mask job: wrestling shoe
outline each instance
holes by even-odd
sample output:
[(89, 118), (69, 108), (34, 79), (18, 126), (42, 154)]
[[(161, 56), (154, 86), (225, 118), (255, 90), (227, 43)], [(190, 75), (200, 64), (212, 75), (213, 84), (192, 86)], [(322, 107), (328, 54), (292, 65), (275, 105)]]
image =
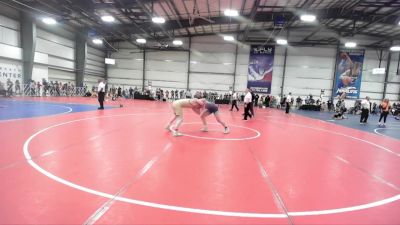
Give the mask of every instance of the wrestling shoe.
[(224, 134), (226, 134), (230, 133), (230, 129), (227, 127), (225, 127), (224, 130)]
[(182, 136), (182, 133), (177, 132), (179, 131), (173, 130), (172, 133), (173, 131), (173, 136), (178, 137), (178, 136)]

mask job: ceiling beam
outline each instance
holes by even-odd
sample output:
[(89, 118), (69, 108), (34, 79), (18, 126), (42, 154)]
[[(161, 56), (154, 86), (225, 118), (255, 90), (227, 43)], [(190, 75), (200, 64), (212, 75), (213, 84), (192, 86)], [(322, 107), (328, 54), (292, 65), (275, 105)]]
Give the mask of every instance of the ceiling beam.
[(248, 21), (249, 19), (251, 23), (246, 25), (246, 28), (242, 39), (244, 42), (247, 38), (249, 31), (249, 30), (252, 26), (252, 24), (254, 20), (257, 13), (260, 2), (260, 0), (255, 0), (249, 16)]
[(368, 21), (368, 23), (360, 27), (355, 29), (354, 32), (355, 33), (348, 33), (351, 34), (356, 34), (362, 30), (369, 27), (370, 26), (378, 23), (382, 21), (384, 21), (389, 18), (394, 16), (396, 19), (397, 20), (400, 13), (400, 8), (396, 8), (384, 15), (378, 16)]
[[(141, 0), (136, 0), (136, 2), (140, 7), (147, 15), (150, 21), (153, 19), (151, 18), (155, 15), (152, 15), (152, 12), (149, 12), (144, 3), (143, 4)], [(171, 39), (173, 39), (173, 38), (163, 27), (163, 25), (157, 25), (160, 29), (160, 30), (163, 34)], [(154, 4), (154, 2), (151, 3)], [(156, 32), (158, 31), (153, 31)], [(178, 25), (179, 27), (179, 24)]]

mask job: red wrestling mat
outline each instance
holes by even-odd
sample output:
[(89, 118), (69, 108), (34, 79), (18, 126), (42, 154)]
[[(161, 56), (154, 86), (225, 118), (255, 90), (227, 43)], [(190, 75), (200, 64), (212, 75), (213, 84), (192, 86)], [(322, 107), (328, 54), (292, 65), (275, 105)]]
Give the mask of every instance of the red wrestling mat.
[[(221, 116), (231, 129), (231, 134), (222, 134), (223, 129), (212, 116), (207, 117), (210, 132), (200, 132), (201, 121), (192, 111), (185, 111), (184, 122), (181, 127), (182, 137), (174, 137), (164, 129), (166, 123), (171, 119), (172, 111), (167, 103), (140, 101), (128, 101), (126, 107), (107, 110), (21, 120), (0, 123), (2, 149), (0, 153), (0, 224), (233, 224), (400, 224), (400, 141), (292, 114), (288, 116), (283, 112), (274, 110), (257, 110), (255, 119), (242, 122), (241, 113), (228, 111), (227, 107), (221, 107)], [(70, 98), (70, 102), (96, 104), (96, 99)], [(61, 101), (58, 97), (53, 101)]]

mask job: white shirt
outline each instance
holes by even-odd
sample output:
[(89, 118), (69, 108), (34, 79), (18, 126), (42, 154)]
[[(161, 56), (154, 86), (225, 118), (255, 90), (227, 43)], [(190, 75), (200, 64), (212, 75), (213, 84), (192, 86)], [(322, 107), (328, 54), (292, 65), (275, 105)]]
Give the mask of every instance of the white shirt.
[(244, 103), (248, 103), (252, 102), (252, 96), (250, 92), (249, 92), (245, 95), (244, 102)]
[(105, 92), (105, 83), (104, 82), (100, 82), (98, 86), (98, 92)]
[(369, 109), (370, 108), (370, 104), (368, 100), (365, 99), (361, 101), (361, 107), (364, 109)]
[(238, 98), (237, 93), (234, 93), (232, 97), (233, 100), (238, 100)]
[(286, 103), (291, 103), (292, 99), (291, 95), (288, 95), (286, 98)]

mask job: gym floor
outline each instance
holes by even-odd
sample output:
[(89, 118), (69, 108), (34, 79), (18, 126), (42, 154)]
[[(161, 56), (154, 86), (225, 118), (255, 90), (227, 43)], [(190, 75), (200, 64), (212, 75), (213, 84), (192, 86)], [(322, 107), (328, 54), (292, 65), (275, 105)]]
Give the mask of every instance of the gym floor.
[(297, 112), (287, 115), (282, 111), (274, 109), (256, 109), (255, 118), (248, 121), (242, 121), (242, 112), (230, 112), (228, 106), (220, 106), (221, 116), (230, 126), (231, 134), (222, 134), (223, 129), (212, 116), (208, 117), (210, 132), (200, 132), (201, 122), (197, 115), (190, 111), (185, 111), (184, 122), (181, 128), (182, 137), (173, 137), (164, 127), (173, 115), (169, 103), (134, 100), (125, 100), (121, 102), (107, 102), (108, 109), (97, 111), (97, 101), (93, 98), (61, 98), (26, 98), (0, 99), (0, 122), (2, 150), (0, 154), (0, 224), (305, 224), (400, 224), (400, 137), (396, 129), (400, 129), (400, 122), (391, 119), (386, 129), (375, 131), (378, 117), (370, 117), (370, 124), (363, 127), (357, 123), (357, 116), (339, 122), (330, 120), (330, 115), (310, 112)]

